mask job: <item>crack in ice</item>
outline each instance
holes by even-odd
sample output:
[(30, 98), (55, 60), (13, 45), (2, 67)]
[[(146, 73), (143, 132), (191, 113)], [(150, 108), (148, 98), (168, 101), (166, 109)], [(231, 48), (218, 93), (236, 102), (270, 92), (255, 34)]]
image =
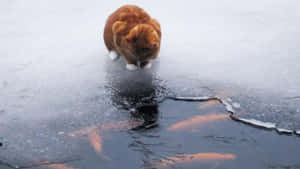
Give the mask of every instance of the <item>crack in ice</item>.
[[(230, 113), (230, 116), (233, 120), (257, 127), (260, 127), (266, 129), (274, 130), (281, 134), (293, 134), (300, 136), (300, 131), (278, 128), (276, 123), (269, 122), (265, 122), (258, 120), (254, 119), (250, 119), (242, 118), (235, 116), (235, 111), (233, 107), (238, 107), (239, 109), (239, 106), (234, 106), (229, 103), (233, 101), (230, 98), (224, 99), (223, 99), (217, 96), (212, 97), (208, 96), (194, 97), (187, 97), (165, 96), (159, 101), (158, 102), (158, 103), (162, 103), (167, 100), (183, 101), (192, 102), (196, 102), (213, 101), (217, 101), (223, 105), (228, 113)], [(146, 105), (141, 105), (137, 107), (130, 110), (137, 110), (138, 107), (141, 107)], [(239, 104), (235, 102), (232, 104), (236, 104), (240, 105)]]

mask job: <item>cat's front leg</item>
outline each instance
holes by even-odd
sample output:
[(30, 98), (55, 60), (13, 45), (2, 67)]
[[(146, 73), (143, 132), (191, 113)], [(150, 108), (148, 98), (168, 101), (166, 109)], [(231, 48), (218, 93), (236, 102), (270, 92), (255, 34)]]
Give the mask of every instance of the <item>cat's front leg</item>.
[(138, 68), (135, 64), (131, 64), (127, 63), (126, 66), (127, 70), (134, 71), (138, 69)]
[(140, 63), (140, 67), (144, 69), (150, 69), (152, 66), (151, 60), (147, 61), (145, 61)]
[(127, 64), (126, 65), (127, 70), (134, 71), (138, 69), (138, 65), (137, 67), (138, 64), (136, 60), (132, 57), (130, 57), (130, 56), (125, 54), (124, 57), (126, 61)]

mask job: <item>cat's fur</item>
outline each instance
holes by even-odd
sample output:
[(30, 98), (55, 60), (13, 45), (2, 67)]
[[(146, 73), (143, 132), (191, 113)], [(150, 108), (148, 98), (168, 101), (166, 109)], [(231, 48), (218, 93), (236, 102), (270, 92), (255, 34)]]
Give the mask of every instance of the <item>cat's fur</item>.
[(104, 39), (107, 49), (111, 52), (115, 52), (119, 55), (123, 56), (126, 60), (128, 65), (136, 66), (140, 65), (142, 67), (146, 66), (147, 64), (151, 64), (151, 60), (157, 58), (160, 49), (161, 37), (161, 33), (160, 24), (156, 20), (151, 18), (143, 9), (137, 6), (133, 5), (126, 5), (121, 7), (111, 14), (107, 20), (104, 32)]

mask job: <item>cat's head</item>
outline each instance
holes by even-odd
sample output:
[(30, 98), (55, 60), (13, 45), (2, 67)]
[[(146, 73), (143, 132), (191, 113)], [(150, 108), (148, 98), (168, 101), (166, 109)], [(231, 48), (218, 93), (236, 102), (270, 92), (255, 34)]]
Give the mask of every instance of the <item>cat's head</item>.
[(157, 55), (159, 51), (160, 47), (160, 38), (161, 40), (159, 33), (154, 29), (152, 25), (144, 24), (139, 24), (130, 30), (128, 34), (126, 35), (125, 39), (125, 43), (127, 48), (132, 55), (139, 61), (148, 61), (155, 58)]

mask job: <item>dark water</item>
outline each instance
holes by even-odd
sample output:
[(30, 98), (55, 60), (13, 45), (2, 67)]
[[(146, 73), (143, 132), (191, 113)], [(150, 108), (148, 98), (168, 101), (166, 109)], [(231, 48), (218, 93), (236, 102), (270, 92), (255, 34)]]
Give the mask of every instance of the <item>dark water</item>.
[[(299, 68), (299, 50), (296, 45), (299, 41), (298, 1), (262, 1), (240, 2), (195, 1), (188, 3), (176, 2), (165, 12), (169, 1), (159, 2), (130, 2), (140, 4), (161, 22), (163, 30), (163, 41), (160, 58), (153, 63), (153, 69), (133, 72), (126, 71), (123, 59), (116, 62), (109, 61), (101, 35), (106, 16), (124, 2), (116, 1), (105, 3), (98, 1), (77, 2), (71, 1), (58, 2), (48, 1), (39, 2), (1, 1), (0, 10), (0, 143), (0, 169), (15, 168), (27, 168), (40, 169), (49, 168), (70, 169), (161, 168), (246, 168), (289, 169), (300, 168), (300, 137), (294, 134), (286, 135), (233, 121), (222, 104), (214, 101), (204, 102), (190, 102), (166, 100), (158, 102), (166, 96), (217, 96), (227, 101), (234, 106), (238, 117), (276, 123), (277, 127), (300, 131), (300, 116), (299, 97), (300, 93)], [(187, 9), (182, 13), (183, 6)]]

